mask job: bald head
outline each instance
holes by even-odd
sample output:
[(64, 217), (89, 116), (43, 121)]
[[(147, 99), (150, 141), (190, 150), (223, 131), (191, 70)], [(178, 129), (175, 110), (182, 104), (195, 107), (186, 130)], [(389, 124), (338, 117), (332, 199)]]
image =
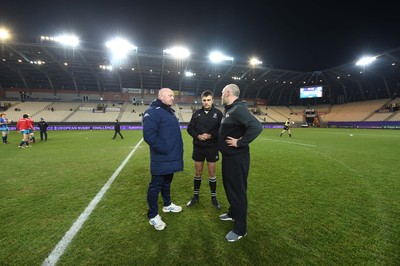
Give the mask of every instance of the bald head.
[(172, 90), (168, 88), (162, 88), (161, 90), (160, 88), (158, 95), (158, 99), (160, 99), (165, 105), (172, 106), (174, 102), (174, 94)]
[(221, 95), (222, 104), (224, 105), (228, 105), (232, 104), (235, 100), (239, 98), (240, 92), (240, 91), (239, 87), (235, 84), (227, 84), (222, 91), (222, 97)]

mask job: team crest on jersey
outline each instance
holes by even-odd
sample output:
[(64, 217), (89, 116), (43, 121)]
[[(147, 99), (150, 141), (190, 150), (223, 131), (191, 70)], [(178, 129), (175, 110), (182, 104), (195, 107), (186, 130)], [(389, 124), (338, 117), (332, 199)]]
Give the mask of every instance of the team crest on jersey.
[(229, 117), (229, 113), (226, 113), (225, 117), (228, 118)]
[(216, 117), (217, 119), (217, 114), (215, 112), (213, 115), (214, 120)]

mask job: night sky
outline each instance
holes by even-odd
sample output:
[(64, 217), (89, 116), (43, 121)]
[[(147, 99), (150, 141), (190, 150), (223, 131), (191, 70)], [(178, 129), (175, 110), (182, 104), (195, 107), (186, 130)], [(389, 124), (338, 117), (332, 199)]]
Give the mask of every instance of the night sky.
[(266, 65), (281, 69), (301, 71), (313, 71), (326, 69), (355, 61), (362, 55), (379, 53), (400, 46), (400, 21), (397, 4), (392, 1), (377, 1), (371, 4), (355, 0), (345, 4), (338, 1), (217, 1), (123, 1), (119, 0), (111, 1), (16, 1), (2, 0), (0, 11), (0, 26), (7, 27), (13, 35), (15, 40), (34, 41), (41, 35), (55, 35), (61, 32), (73, 32), (80, 37), (83, 46), (89, 46), (95, 43), (104, 43), (109, 39), (117, 35), (126, 37), (137, 46), (140, 51), (158, 52), (177, 43), (185, 45), (195, 54), (207, 56), (210, 51), (218, 48), (239, 62), (246, 62), (251, 56), (256, 56)]

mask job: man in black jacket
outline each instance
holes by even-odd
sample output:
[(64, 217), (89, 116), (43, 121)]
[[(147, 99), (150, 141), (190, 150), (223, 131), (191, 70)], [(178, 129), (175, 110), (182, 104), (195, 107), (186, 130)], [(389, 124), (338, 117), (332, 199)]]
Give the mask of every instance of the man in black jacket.
[(211, 201), (215, 208), (221, 209), (216, 197), (216, 163), (219, 159), (218, 144), (218, 133), (222, 116), (222, 112), (213, 106), (213, 95), (211, 91), (206, 90), (201, 94), (202, 104), (202, 108), (198, 110), (193, 114), (187, 129), (188, 133), (193, 137), (193, 149), (192, 158), (194, 161), (195, 168), (194, 183), (194, 197), (186, 204), (189, 208), (199, 201), (199, 195), (202, 178), (204, 162), (206, 160), (208, 169), (209, 183), (211, 194)]
[(114, 127), (115, 133), (113, 139), (112, 137), (113, 141), (115, 139), (117, 134), (120, 134), (118, 135), (122, 138), (120, 139), (123, 139), (123, 137), (121, 133), (120, 132), (120, 124), (118, 120), (119, 119), (114, 120), (116, 121)]
[(234, 84), (229, 84), (223, 88), (221, 98), (225, 108), (225, 112), (221, 122), (219, 133), (219, 149), (222, 155), (222, 174), (224, 187), (229, 204), (228, 212), (219, 216), (221, 220), (234, 222), (233, 229), (225, 237), (227, 241), (232, 242), (237, 241), (247, 234), (247, 208), (248, 204), (247, 197), (247, 180), (250, 164), (250, 158), (249, 145), (262, 131), (262, 125), (250, 112), (245, 103), (239, 99), (240, 91), (239, 87)]
[(48, 137), (47, 133), (48, 123), (43, 119), (45, 118), (41, 118), (39, 124), (38, 122), (38, 126), (40, 130), (40, 138), (42, 142), (43, 140), (43, 136), (45, 137), (44, 140), (45, 141), (47, 141), (47, 137)]

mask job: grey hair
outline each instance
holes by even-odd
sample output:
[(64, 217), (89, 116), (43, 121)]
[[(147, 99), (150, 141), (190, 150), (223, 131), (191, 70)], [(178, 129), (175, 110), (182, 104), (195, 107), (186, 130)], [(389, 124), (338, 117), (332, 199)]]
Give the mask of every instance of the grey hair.
[(229, 88), (234, 96), (239, 97), (240, 95), (240, 91), (239, 87), (235, 84), (229, 84), (225, 87)]

